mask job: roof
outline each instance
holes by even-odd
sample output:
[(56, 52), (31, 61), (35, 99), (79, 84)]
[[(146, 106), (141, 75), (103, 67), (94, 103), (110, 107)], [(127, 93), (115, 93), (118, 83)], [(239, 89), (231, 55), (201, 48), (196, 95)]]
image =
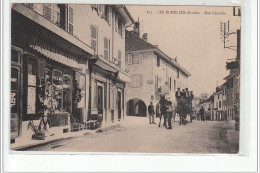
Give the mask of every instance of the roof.
[(137, 35), (132, 32), (126, 30), (125, 35), (125, 51), (127, 52), (136, 51), (140, 51), (151, 50), (155, 52), (160, 56), (164, 57), (164, 58), (167, 62), (171, 64), (180, 70), (180, 71), (188, 76), (192, 76), (191, 75), (188, 71), (178, 64), (178, 63), (168, 56), (162, 51), (157, 47), (149, 43), (141, 38)]
[(158, 49), (157, 47), (147, 42), (142, 39), (137, 35), (132, 32), (130, 32), (126, 30), (125, 36), (126, 38), (126, 42), (125, 47), (126, 51), (134, 51), (143, 50)]

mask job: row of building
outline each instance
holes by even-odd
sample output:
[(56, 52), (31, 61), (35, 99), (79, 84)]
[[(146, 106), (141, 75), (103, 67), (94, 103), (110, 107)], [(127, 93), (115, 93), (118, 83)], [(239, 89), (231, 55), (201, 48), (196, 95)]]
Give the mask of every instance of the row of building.
[[(176, 59), (169, 57), (157, 47), (147, 42), (147, 33), (140, 39), (139, 23), (135, 21), (124, 5), (90, 5), (68, 4), (44, 4), (19, 3), (11, 5), (11, 94), (10, 112), (11, 141), (14, 142), (20, 139), (25, 140), (31, 139), (33, 132), (28, 129), (28, 123), (32, 121), (36, 127), (39, 123), (42, 116), (47, 115), (50, 129), (57, 135), (71, 130), (71, 122), (86, 123), (92, 115), (100, 115), (105, 123), (123, 120), (126, 115), (146, 116), (147, 106), (150, 100), (158, 100), (160, 94), (166, 94), (174, 103), (174, 93), (178, 87), (183, 88), (187, 87), (188, 83), (189, 72), (179, 65)], [(133, 30), (127, 31), (128, 26), (133, 26)]]
[(237, 48), (236, 50), (237, 54), (235, 59), (228, 60), (226, 63), (226, 69), (229, 70), (229, 74), (224, 78), (225, 82), (220, 86), (217, 86), (215, 91), (213, 93), (208, 99), (204, 100), (197, 100), (196, 106), (194, 108), (196, 113), (198, 114), (201, 107), (203, 107), (205, 111), (205, 119), (208, 120), (235, 120), (239, 123), (240, 111), (240, 30), (239, 28), (236, 32), (237, 38)]

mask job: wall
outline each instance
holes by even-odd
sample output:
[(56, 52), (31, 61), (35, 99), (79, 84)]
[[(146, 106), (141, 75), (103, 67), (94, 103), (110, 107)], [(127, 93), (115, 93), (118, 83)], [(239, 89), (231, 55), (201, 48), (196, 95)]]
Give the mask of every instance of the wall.
[[(112, 10), (112, 20), (111, 24), (110, 24), (98, 14), (96, 10), (92, 9), (91, 5), (72, 4), (71, 7), (73, 8), (74, 12), (74, 22), (76, 27), (74, 27), (74, 35), (79, 38), (85, 43), (89, 45), (91, 45), (91, 35), (90, 26), (93, 25), (97, 28), (98, 32), (97, 37), (97, 55), (100, 55), (103, 60), (104, 54), (104, 39), (105, 37), (109, 39), (110, 41), (110, 57), (109, 62), (113, 62), (112, 57), (117, 58), (118, 56), (118, 50), (122, 51), (121, 52), (121, 57), (122, 61), (121, 68), (123, 71), (125, 68), (125, 34), (124, 36), (125, 32), (124, 33), (123, 31), (123, 36), (120, 36), (118, 32), (115, 31), (115, 12), (116, 11)], [(123, 30), (124, 31), (124, 27)]]
[(145, 102), (146, 106), (148, 106), (151, 98), (151, 95), (155, 96), (155, 79), (154, 74), (155, 76), (154, 65), (154, 58), (155, 56), (153, 52), (151, 51), (142, 52), (143, 51), (138, 51), (131, 53), (133, 56), (137, 56), (141, 53), (145, 56), (143, 56), (143, 60), (141, 63), (137, 64), (130, 64), (126, 63), (126, 69), (129, 70), (129, 74), (134, 75), (134, 74), (138, 74), (142, 75), (142, 86), (139, 88), (133, 88), (130, 83), (127, 84), (126, 95), (126, 102), (127, 102), (131, 99), (135, 98), (139, 98)]

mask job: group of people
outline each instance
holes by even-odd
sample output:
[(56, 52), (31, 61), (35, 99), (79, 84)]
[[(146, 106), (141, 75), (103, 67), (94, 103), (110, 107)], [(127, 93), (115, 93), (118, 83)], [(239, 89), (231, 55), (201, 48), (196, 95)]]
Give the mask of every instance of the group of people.
[(178, 102), (178, 99), (182, 99), (181, 98), (192, 101), (194, 96), (193, 93), (193, 91), (189, 91), (188, 88), (184, 89), (183, 88), (181, 92), (180, 88), (178, 88), (175, 94), (175, 96)]
[[(153, 101), (150, 101), (150, 105), (148, 107), (149, 120), (150, 124), (155, 124), (154, 119), (154, 117), (155, 115), (160, 117), (160, 121), (158, 126), (160, 127), (161, 126), (161, 122), (162, 116), (164, 119), (163, 126), (164, 126), (168, 129), (172, 129), (172, 125), (171, 123), (173, 116), (175, 119), (175, 112), (172, 105), (172, 102), (166, 99), (164, 95), (162, 95), (160, 99), (159, 103), (156, 104), (156, 109), (155, 109), (154, 110)], [(156, 110), (156, 112), (154, 111)]]
[[(156, 104), (156, 108), (154, 109), (153, 101), (150, 101), (150, 105), (148, 106), (149, 122), (151, 124), (156, 124), (154, 120), (155, 119), (155, 115), (160, 117), (160, 121), (158, 127), (162, 126), (161, 125), (161, 122), (162, 116), (164, 120), (163, 125), (164, 127), (168, 129), (172, 129), (172, 119), (175, 121), (176, 112), (177, 113), (179, 112), (173, 108), (172, 102), (166, 99), (165, 96), (166, 95), (161, 95), (161, 97), (159, 103)], [(184, 89), (181, 92), (179, 87), (175, 94), (175, 96), (178, 103), (179, 98), (180, 99), (184, 99), (189, 101), (191, 107), (192, 107), (191, 102), (193, 98), (193, 92), (188, 90), (188, 88)]]

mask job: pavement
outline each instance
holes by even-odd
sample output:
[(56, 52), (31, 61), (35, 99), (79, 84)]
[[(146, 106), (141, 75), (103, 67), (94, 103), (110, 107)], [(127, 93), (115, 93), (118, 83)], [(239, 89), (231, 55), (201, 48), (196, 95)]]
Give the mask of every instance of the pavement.
[[(184, 126), (179, 126), (177, 121), (173, 123), (173, 129), (169, 130), (163, 127), (158, 128), (159, 119), (155, 119), (157, 124), (148, 124), (148, 118), (144, 117), (126, 117), (124, 121), (113, 123), (105, 124), (100, 128), (96, 130), (86, 130), (64, 134), (63, 138), (48, 140), (33, 146), (25, 147), (21, 147), (15, 150), (45, 151), (82, 152), (126, 152), (159, 153), (213, 153), (228, 153), (232, 154), (238, 152), (239, 131), (235, 131), (234, 122), (212, 121), (201, 122), (196, 120)], [(223, 138), (220, 137), (220, 130), (226, 130), (226, 136)]]

